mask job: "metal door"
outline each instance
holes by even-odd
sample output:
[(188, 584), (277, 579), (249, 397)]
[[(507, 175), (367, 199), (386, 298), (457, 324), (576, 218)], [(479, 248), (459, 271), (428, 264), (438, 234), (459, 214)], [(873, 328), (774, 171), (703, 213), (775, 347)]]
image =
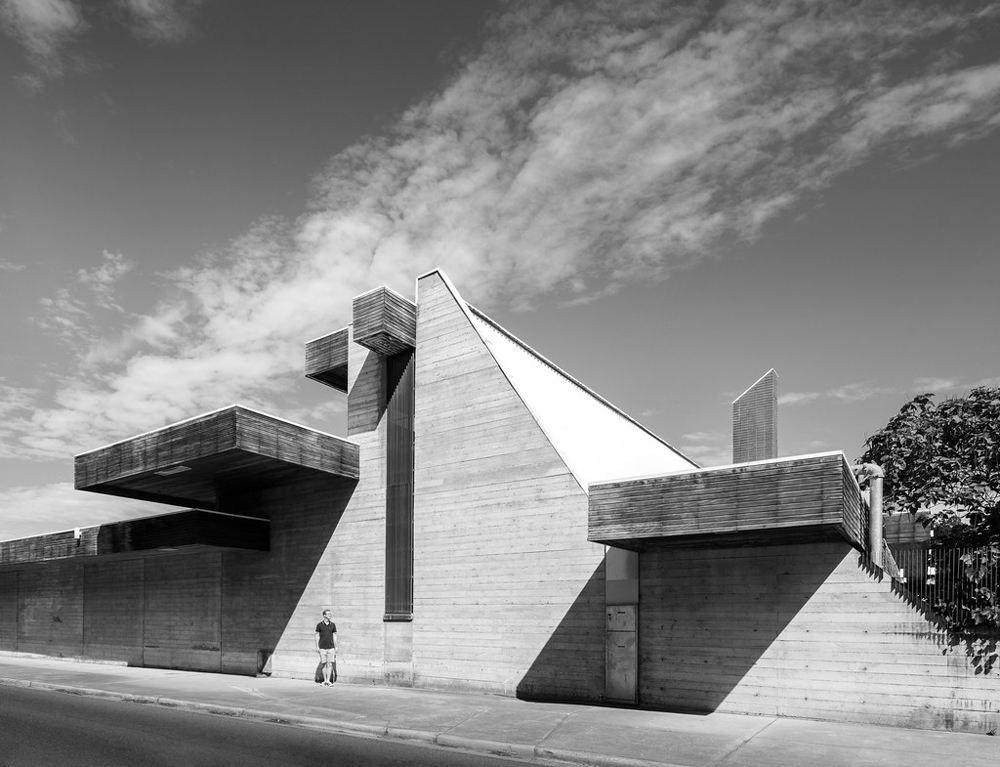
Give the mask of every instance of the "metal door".
[(612, 702), (627, 703), (637, 703), (637, 605), (622, 605), (606, 607), (606, 699)]

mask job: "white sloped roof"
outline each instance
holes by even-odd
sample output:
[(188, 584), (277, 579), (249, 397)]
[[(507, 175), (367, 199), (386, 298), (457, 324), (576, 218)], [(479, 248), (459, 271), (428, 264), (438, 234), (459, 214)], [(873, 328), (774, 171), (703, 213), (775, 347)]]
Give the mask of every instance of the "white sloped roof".
[(632, 476), (665, 473), (699, 467), (696, 463), (650, 432), (620, 410), (574, 379), (474, 308), (468, 307), (470, 320), (515, 390), (584, 490), (593, 482)]

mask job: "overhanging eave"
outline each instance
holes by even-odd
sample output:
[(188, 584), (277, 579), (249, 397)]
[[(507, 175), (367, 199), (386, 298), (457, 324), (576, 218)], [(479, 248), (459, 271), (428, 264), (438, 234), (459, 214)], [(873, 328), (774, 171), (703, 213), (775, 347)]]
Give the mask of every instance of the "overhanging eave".
[(217, 510), (220, 495), (286, 484), (305, 479), (323, 478), (332, 481), (355, 481), (359, 476), (359, 449), (358, 444), (235, 405), (75, 456), (75, 485), (77, 489), (177, 505)]
[(842, 452), (761, 461), (652, 477), (590, 484), (588, 531), (588, 541), (629, 549), (677, 548), (760, 545), (844, 540), (862, 549), (861, 496), (852, 472)]

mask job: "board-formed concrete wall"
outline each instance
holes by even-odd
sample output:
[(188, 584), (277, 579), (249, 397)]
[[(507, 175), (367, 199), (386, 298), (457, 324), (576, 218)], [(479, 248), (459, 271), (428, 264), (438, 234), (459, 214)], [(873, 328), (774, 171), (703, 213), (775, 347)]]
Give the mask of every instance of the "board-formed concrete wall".
[(600, 700), (604, 693), (604, 547), (587, 542), (587, 497), (503, 373), (441, 275), (433, 273), (420, 279), (416, 366), (415, 460), (414, 669), (416, 685), (463, 688), (534, 697)]
[(339, 672), (342, 680), (478, 690), (538, 697), (601, 700), (604, 690), (603, 546), (587, 542), (587, 496), (515, 391), (469, 319), (460, 299), (436, 272), (422, 279), (416, 363), (414, 603), (413, 622), (385, 622), (386, 359), (350, 341), (348, 372), (348, 436), (360, 446), (361, 480), (336, 483), (301, 481), (270, 489), (228, 493), (220, 499), (220, 512), (270, 519), (271, 551), (208, 550), (197, 553), (60, 561), (4, 568), (0, 609), (0, 641), (7, 650), (119, 660), (135, 664), (254, 674), (263, 656), (272, 651), (270, 669), (276, 676), (311, 677), (315, 668), (314, 628), (324, 608), (331, 608), (339, 629)]
[[(193, 553), (123, 555), (0, 566), (0, 650), (253, 675), (269, 652), (274, 675), (311, 679), (316, 665), (314, 630), (324, 608), (331, 608), (339, 629), (339, 672), (342, 681), (472, 690), (526, 697), (595, 702), (605, 699), (605, 547), (588, 542), (588, 496), (497, 361), (464, 305), (439, 272), (419, 281), (414, 432), (414, 590), (412, 622), (385, 621), (386, 495), (385, 357), (348, 342), (348, 437), (360, 446), (360, 480), (305, 480), (267, 489), (225, 494), (219, 511), (270, 520), (270, 552), (213, 548)], [(792, 716), (983, 732), (998, 726), (999, 672), (977, 674), (971, 660), (849, 547), (838, 542), (643, 552), (640, 559), (638, 702), (643, 706)]]
[[(277, 648), (273, 663), (273, 674), (281, 676), (312, 677), (317, 663), (314, 636), (323, 609), (331, 608), (333, 621), (338, 625), (338, 676), (345, 682), (384, 683), (383, 637), (385, 536), (385, 426), (381, 417), (384, 406), (384, 359), (351, 341), (349, 352), (348, 392), (348, 438), (360, 445), (360, 477), (334, 528), (317, 532), (316, 541), (322, 546), (313, 571)], [(272, 545), (272, 551), (282, 559), (297, 557), (293, 546), (276, 553)]]
[(314, 666), (313, 631), (322, 605), (330, 600), (329, 590), (317, 589), (314, 578), (353, 489), (353, 482), (331, 483), (317, 479), (226, 498), (227, 508), (271, 520), (271, 552), (224, 550), (139, 556), (112, 559), (75, 559), (9, 567), (0, 572), (0, 650), (54, 656), (118, 661), (141, 665), (254, 675), (263, 657), (284, 641), (294, 641), (295, 653), (306, 659), (299, 665), (311, 675)]
[(898, 726), (987, 732), (1000, 724), (1000, 672), (980, 675), (962, 647), (949, 648), (947, 636), (895, 591), (889, 578), (865, 565), (859, 554), (844, 542), (744, 548), (667, 550), (643, 553), (640, 566), (640, 700), (643, 705), (875, 723)]

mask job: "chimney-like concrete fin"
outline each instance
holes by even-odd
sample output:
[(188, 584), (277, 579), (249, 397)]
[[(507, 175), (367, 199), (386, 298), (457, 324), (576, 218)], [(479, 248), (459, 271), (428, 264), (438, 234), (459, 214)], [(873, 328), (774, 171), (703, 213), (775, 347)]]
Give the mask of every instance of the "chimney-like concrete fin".
[(742, 463), (759, 460), (771, 460), (778, 457), (777, 446), (777, 390), (778, 376), (773, 367), (732, 402), (733, 424), (733, 463)]

